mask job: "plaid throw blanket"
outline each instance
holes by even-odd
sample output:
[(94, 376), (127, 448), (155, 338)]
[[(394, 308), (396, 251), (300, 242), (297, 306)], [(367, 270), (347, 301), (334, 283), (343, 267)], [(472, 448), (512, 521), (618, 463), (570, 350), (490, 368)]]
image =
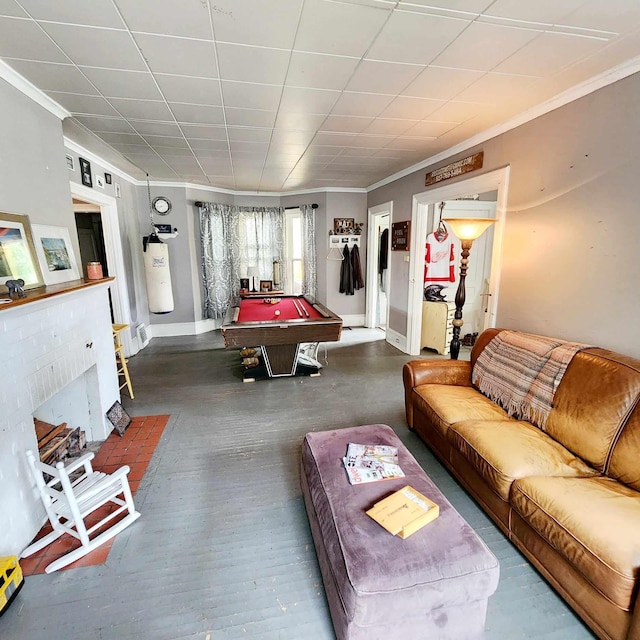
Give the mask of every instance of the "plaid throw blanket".
[(569, 342), (513, 331), (502, 331), (493, 338), (481, 353), (476, 362), (472, 374), (472, 381), (482, 393), (505, 409), (510, 416), (529, 421), (544, 430), (556, 390), (568, 365), (575, 354), (589, 345)]

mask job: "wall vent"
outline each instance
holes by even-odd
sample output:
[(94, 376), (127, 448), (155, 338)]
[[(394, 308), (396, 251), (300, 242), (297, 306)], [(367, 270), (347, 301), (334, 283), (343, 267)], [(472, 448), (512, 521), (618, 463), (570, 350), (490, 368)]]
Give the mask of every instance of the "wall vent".
[(136, 328), (139, 346), (140, 350), (148, 345), (150, 340), (147, 331), (146, 327), (144, 323), (140, 323)]

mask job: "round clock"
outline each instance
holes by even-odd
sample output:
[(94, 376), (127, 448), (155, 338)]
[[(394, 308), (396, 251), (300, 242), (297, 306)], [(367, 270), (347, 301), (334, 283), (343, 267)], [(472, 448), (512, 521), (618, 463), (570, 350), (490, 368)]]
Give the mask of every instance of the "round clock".
[(163, 216), (169, 214), (172, 208), (172, 205), (169, 199), (163, 196), (159, 196), (154, 198), (152, 202), (152, 207), (155, 213)]

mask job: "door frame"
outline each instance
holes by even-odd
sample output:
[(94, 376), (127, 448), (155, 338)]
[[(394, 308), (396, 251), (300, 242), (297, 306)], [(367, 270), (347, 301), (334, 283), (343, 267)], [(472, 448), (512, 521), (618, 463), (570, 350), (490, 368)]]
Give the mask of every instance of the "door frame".
[(429, 205), (436, 205), (440, 202), (466, 196), (471, 194), (497, 190), (496, 215), (490, 275), (488, 311), (486, 318), (486, 327), (495, 326), (500, 278), (504, 221), (506, 214), (510, 166), (505, 167), (448, 185), (432, 189), (413, 196), (411, 226), (409, 278), (406, 333), (407, 337), (406, 353), (419, 356), (421, 348), (421, 337), (424, 261), (424, 244), (429, 228)]
[[(378, 274), (376, 257), (379, 251), (379, 239), (377, 233), (377, 223), (378, 219), (384, 216), (389, 216), (389, 228), (391, 228), (391, 222), (393, 218), (393, 200), (368, 208), (368, 230), (367, 247), (368, 255), (366, 281), (369, 285), (366, 290), (365, 326), (369, 328), (375, 328), (376, 322), (376, 310), (377, 288), (373, 285), (377, 280)], [(389, 292), (387, 292), (387, 323), (385, 331), (386, 336), (389, 323)], [(391, 266), (390, 260), (388, 266), (389, 270)]]
[[(115, 323), (131, 325), (131, 321), (128, 290), (122, 247), (116, 199), (106, 194), (97, 193), (92, 189), (70, 180), (71, 196), (87, 202), (100, 206), (106, 257), (109, 276), (116, 278), (110, 285), (112, 306)], [(134, 348), (130, 330), (121, 333), (121, 341), (124, 347), (125, 355), (132, 355), (138, 350)]]

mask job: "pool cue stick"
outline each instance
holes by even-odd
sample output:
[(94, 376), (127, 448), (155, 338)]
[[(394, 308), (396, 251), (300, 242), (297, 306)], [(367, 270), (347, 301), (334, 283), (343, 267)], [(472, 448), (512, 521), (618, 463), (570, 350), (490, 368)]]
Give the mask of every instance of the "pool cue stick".
[(300, 318), (304, 317), (299, 307), (298, 306), (297, 301), (294, 299), (292, 299), (292, 302)]

